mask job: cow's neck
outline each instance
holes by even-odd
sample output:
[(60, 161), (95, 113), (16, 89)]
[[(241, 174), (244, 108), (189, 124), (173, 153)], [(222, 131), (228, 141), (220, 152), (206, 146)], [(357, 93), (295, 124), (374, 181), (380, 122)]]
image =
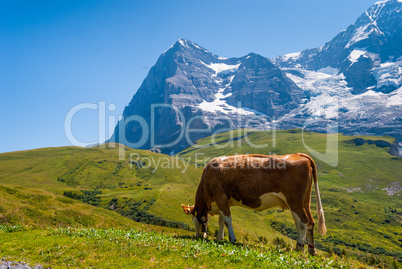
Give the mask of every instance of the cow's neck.
[(206, 196), (204, 192), (203, 184), (200, 184), (197, 190), (195, 200), (195, 209), (197, 213), (197, 214), (201, 214), (206, 216), (209, 210), (208, 203), (206, 199)]

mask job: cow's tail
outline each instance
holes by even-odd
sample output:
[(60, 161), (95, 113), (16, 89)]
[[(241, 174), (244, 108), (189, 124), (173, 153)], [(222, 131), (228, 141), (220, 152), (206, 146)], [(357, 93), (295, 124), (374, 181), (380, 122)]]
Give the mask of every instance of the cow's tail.
[(317, 202), (316, 201), (317, 206), (318, 224), (318, 231), (321, 235), (325, 235), (327, 231), (325, 223), (324, 211), (323, 211), (318, 184), (317, 173), (316, 166), (313, 160), (309, 155), (302, 153), (298, 153), (299, 155), (308, 159), (309, 159), (311, 164), (315, 190), (316, 194), (316, 198)]

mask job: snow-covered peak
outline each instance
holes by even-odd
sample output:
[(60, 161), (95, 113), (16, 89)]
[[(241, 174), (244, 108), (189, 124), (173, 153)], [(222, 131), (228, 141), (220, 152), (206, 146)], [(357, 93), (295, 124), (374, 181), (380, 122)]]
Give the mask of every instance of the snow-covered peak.
[(402, 0), (380, 0), (373, 4), (373, 6), (369, 9), (378, 7), (380, 8), (384, 7), (384, 5), (395, 3), (402, 3)]
[[(299, 53), (291, 53), (276, 57), (273, 62), (281, 67), (291, 68), (300, 67), (316, 71), (327, 66), (331, 66), (339, 69), (343, 66), (345, 66), (344, 62), (353, 58), (348, 57), (355, 50), (362, 50), (361, 48), (371, 54), (376, 54), (378, 59), (382, 62), (389, 61), (393, 61), (402, 55), (402, 51), (400, 47), (402, 40), (401, 34), (402, 30), (402, 0), (384, 0), (376, 3), (362, 13), (362, 15), (352, 24), (346, 30), (342, 31), (331, 40), (321, 47), (310, 49), (306, 49)], [(356, 51), (351, 55), (356, 57)]]
[(377, 2), (369, 8), (366, 12), (367, 14), (373, 22), (375, 22), (382, 17), (387, 16), (391, 13), (395, 12), (400, 13), (402, 0), (382, 0), (384, 1), (379, 1)]
[(209, 52), (209, 51), (193, 42), (189, 40), (182, 38), (180, 38), (171, 46), (163, 53), (165, 54), (169, 51), (173, 50), (174, 51), (180, 50), (183, 51), (190, 51), (197, 52), (213, 54)]
[(181, 46), (182, 47), (186, 48), (200, 50), (198, 51), (209, 52), (206, 49), (194, 43), (189, 40), (181, 38), (175, 43), (179, 43)]
[[(393, 40), (398, 35), (400, 36), (401, 29), (402, 9), (402, 0), (385, 0), (377, 2), (364, 12), (356, 21), (354, 25), (350, 28), (352, 31), (352, 35), (345, 35), (347, 43), (345, 47), (347, 49), (356, 45), (361, 46), (360, 43), (365, 43), (365, 46), (370, 45), (377, 46), (387, 42), (395, 42)], [(379, 39), (384, 40), (379, 42), (375, 41)], [(377, 42), (377, 44), (372, 43)]]
[(401, 0), (384, 0), (376, 3), (368, 9), (358, 18), (353, 26), (353, 32), (351, 37), (345, 47), (348, 48), (355, 44), (356, 44), (371, 37), (377, 37), (382, 36), (384, 37), (388, 34), (393, 34), (394, 30), (390, 31), (389, 27), (393, 28), (393, 23), (395, 23), (398, 19), (400, 22), (402, 13), (400, 13), (401, 9)]

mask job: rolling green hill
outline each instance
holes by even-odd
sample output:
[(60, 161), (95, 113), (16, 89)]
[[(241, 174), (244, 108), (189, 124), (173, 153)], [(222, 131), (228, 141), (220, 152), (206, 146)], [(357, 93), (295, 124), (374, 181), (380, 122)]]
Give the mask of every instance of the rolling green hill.
[[(249, 131), (247, 136), (241, 131), (218, 134), (215, 138), (219, 147), (212, 145), (210, 137), (198, 141), (197, 147), (188, 148), (174, 157), (143, 150), (135, 150), (124, 147), (124, 156), (119, 151), (120, 145), (108, 145), (104, 147), (86, 148), (69, 147), (49, 148), (0, 154), (0, 192), (5, 203), (15, 199), (4, 188), (24, 193), (27, 197), (21, 196), (17, 202), (20, 208), (36, 199), (28, 196), (36, 193), (49, 197), (37, 203), (31, 218), (17, 218), (23, 210), (12, 212), (12, 206), (2, 206), (0, 213), (14, 220), (12, 224), (38, 224), (36, 213), (44, 218), (49, 225), (58, 222), (77, 227), (83, 226), (108, 227), (112, 226), (97, 224), (98, 215), (113, 214), (117, 227), (124, 228), (124, 224), (120, 223), (120, 214), (141, 222), (187, 229), (192, 225), (191, 219), (182, 212), (181, 203), (192, 204), (204, 163), (212, 157), (242, 153), (284, 154), (298, 152), (307, 152), (302, 142), (300, 130), (279, 131), (274, 135), (270, 132)], [(352, 141), (357, 137), (334, 134), (339, 138), (339, 166), (333, 167), (315, 158), (319, 174), (318, 178), (329, 232), (326, 236), (315, 236), (318, 240), (317, 244), (322, 250), (331, 251), (343, 255), (364, 255), (363, 260), (377, 259), (377, 257), (397, 260), (401, 259), (402, 245), (402, 208), (399, 189), (402, 178), (401, 158), (390, 155), (388, 147), (378, 147), (375, 143), (358, 146)], [(233, 207), (233, 220), (235, 231), (240, 241), (263, 241), (272, 242), (278, 238), (293, 247), (295, 241), (288, 239), (295, 236), (294, 224), (288, 211), (283, 212), (276, 209), (259, 212)], [(308, 132), (303, 134), (305, 143), (316, 151), (325, 152), (326, 135)], [(93, 219), (86, 225), (72, 217), (63, 222), (63, 217), (53, 219), (55, 214), (62, 214), (63, 210), (72, 210), (73, 205), (77, 211), (82, 210)], [(209, 227), (211, 236), (215, 233), (218, 226), (218, 217), (212, 217)], [(367, 140), (393, 142), (391, 137), (368, 137), (358, 136)], [(256, 145), (269, 144), (264, 148), (251, 147), (249, 141)], [(0, 218), (0, 224), (7, 224), (4, 218)], [(315, 197), (313, 197), (313, 213), (315, 210)], [(228, 142), (231, 136), (234, 138), (232, 143)], [(98, 206), (93, 207), (82, 203)], [(41, 189), (32, 190), (26, 188)], [(43, 208), (37, 209), (43, 204)]]
[(0, 217), (2, 223), (13, 226), (18, 225), (40, 227), (81, 227), (110, 228), (117, 227), (126, 229), (140, 227), (139, 223), (127, 219), (114, 212), (82, 203), (66, 197), (54, 194), (44, 190), (28, 188), (17, 186), (0, 184)]

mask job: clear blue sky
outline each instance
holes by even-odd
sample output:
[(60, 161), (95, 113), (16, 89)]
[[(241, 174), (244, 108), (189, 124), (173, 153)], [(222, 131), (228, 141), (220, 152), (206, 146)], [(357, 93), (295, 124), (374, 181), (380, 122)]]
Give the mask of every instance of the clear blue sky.
[[(106, 106), (113, 103), (116, 107), (114, 112), (106, 111), (106, 117), (120, 115), (159, 56), (179, 38), (186, 38), (223, 57), (241, 56), (254, 52), (271, 58), (276, 56), (322, 45), (355, 21), (362, 13), (376, 1), (370, 0), (288, 0), (284, 1), (204, 0), (200, 1), (178, 0), (167, 1), (139, 0), (125, 1), (43, 0), (0, 0), (0, 152), (4, 152), (36, 148), (71, 145), (65, 136), (64, 123), (68, 111), (77, 104), (105, 102)], [(87, 109), (77, 113), (73, 119), (73, 135), (83, 142), (98, 141), (98, 111)]]

